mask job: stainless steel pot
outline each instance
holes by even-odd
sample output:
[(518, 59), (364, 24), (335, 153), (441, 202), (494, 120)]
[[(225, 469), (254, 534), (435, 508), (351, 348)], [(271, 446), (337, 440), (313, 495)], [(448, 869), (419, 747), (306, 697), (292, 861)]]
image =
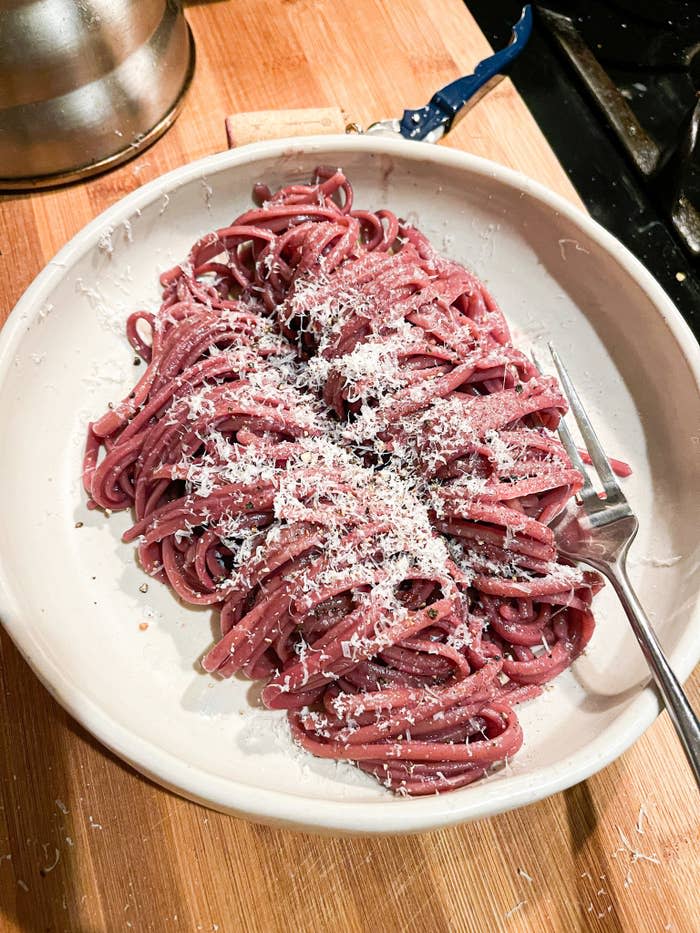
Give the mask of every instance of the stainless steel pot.
[(40, 187), (74, 180), (106, 170), (131, 156), (161, 135), (175, 120), (194, 69), (194, 44), (179, 3), (167, 0), (0, 0), (0, 189)]

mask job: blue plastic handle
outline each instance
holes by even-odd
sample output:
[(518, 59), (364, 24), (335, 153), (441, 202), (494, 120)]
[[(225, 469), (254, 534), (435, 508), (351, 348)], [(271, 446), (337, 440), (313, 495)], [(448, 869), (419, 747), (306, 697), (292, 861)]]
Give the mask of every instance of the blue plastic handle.
[(421, 140), (434, 131), (441, 128), (448, 132), (458, 112), (490, 81), (497, 75), (502, 75), (509, 65), (521, 54), (531, 35), (533, 20), (531, 5), (527, 4), (523, 9), (520, 20), (513, 26), (513, 34), (510, 44), (478, 64), (473, 74), (456, 80), (435, 93), (427, 105), (417, 110), (405, 110), (400, 123), (400, 132), (405, 139)]

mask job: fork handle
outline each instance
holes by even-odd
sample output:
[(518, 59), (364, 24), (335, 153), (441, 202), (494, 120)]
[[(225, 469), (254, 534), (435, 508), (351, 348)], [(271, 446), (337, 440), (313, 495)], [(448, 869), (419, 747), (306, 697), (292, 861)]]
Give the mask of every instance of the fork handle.
[(606, 574), (618, 595), (643, 653), (649, 665), (658, 688), (684, 748), (685, 753), (695, 776), (698, 785), (700, 788), (700, 721), (694, 712), (682, 687), (663, 652), (651, 623), (637, 597), (628, 577), (624, 562), (606, 566)]

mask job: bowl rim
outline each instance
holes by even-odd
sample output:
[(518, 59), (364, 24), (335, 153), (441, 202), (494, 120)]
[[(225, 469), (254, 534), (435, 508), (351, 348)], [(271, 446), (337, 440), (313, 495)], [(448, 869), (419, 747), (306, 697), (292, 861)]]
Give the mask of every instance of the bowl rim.
[[(317, 831), (363, 834), (418, 832), (486, 817), (532, 803), (565, 789), (594, 774), (624, 752), (651, 725), (661, 709), (656, 692), (647, 684), (616, 719), (583, 749), (552, 765), (510, 777), (507, 789), (502, 782), (482, 782), (480, 795), (472, 789), (411, 800), (391, 797), (370, 801), (318, 799), (238, 782), (191, 766), (165, 749), (141, 737), (103, 711), (99, 704), (73, 685), (43, 649), (41, 641), (22, 620), (21, 600), (14, 594), (0, 555), (0, 618), (18, 649), (50, 694), (100, 742), (142, 774), (182, 796), (222, 812), (280, 826)], [(700, 397), (700, 348), (685, 320), (655, 279), (625, 247), (593, 219), (564, 198), (520, 172), (461, 150), (380, 137), (326, 135), (265, 141), (207, 156), (169, 171), (117, 201), (80, 230), (41, 271), (20, 298), (0, 333), (0, 388), (26, 328), (37, 315), (55, 285), (66, 275), (73, 263), (95, 246), (100, 236), (139, 209), (206, 175), (263, 159), (292, 155), (311, 160), (325, 151), (359, 151), (446, 166), (484, 177), (529, 195), (568, 220), (612, 258), (641, 287), (668, 328), (690, 370)], [(700, 658), (700, 598), (671, 656), (674, 670), (684, 681)]]

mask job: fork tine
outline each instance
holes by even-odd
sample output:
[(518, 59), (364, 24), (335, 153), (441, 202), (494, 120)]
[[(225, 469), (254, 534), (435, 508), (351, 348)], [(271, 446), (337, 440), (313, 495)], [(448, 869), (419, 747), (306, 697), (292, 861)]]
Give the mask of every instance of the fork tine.
[(558, 429), (560, 439), (574, 465), (583, 477), (583, 485), (579, 493), (580, 498), (589, 510), (601, 510), (605, 507), (597, 492), (592, 484), (584, 464), (578, 452), (577, 446), (565, 419), (561, 417)]
[[(578, 494), (581, 500), (589, 511), (598, 511), (603, 509), (604, 505), (592, 484), (585, 466), (578, 451), (577, 446), (565, 419), (562, 417), (559, 422), (558, 431), (560, 439), (571, 461), (582, 477), (583, 485)], [(534, 349), (531, 349), (531, 357), (541, 373), (545, 370)]]
[(626, 501), (624, 496), (615, 478), (602, 446), (599, 441), (592, 424), (574, 387), (569, 375), (553, 345), (549, 343), (549, 348), (563, 387), (578, 425), (585, 445), (591, 458), (592, 462), (601, 481), (608, 501)]

